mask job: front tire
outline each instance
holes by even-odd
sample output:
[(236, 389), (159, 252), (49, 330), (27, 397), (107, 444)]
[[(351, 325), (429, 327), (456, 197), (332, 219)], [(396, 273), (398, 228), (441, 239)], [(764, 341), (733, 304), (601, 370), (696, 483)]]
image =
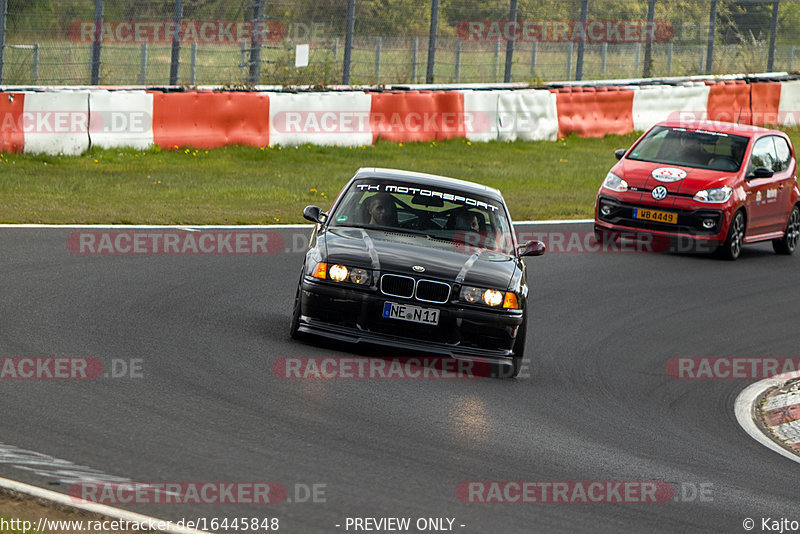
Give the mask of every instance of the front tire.
[(798, 241), (800, 238), (800, 208), (796, 204), (790, 213), (783, 238), (772, 241), (774, 251), (779, 254), (786, 255), (791, 255), (797, 247)]
[(746, 226), (743, 212), (740, 210), (735, 213), (729, 227), (727, 238), (718, 250), (719, 256), (724, 259), (734, 261), (740, 256), (744, 238)]
[(292, 318), (290, 328), (290, 334), (291, 338), (297, 340), (302, 338), (303, 336), (299, 331), (300, 320), (301, 312), (301, 303), (300, 284), (298, 284), (293, 310)]

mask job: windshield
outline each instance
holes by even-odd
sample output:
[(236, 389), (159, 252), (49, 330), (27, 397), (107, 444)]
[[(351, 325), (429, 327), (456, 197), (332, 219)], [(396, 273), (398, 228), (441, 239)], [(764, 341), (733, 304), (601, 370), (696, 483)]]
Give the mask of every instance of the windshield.
[(698, 129), (660, 126), (652, 129), (634, 148), (628, 156), (628, 159), (732, 172), (740, 169), (749, 138), (740, 136)]
[(422, 235), (427, 239), (444, 240), (465, 246), (470, 249), (477, 248), (513, 254), (513, 243), (508, 219), (503, 204), (499, 201), (471, 193), (432, 186), (378, 179), (363, 179), (353, 182), (334, 212), (329, 217), (331, 227), (354, 227)]

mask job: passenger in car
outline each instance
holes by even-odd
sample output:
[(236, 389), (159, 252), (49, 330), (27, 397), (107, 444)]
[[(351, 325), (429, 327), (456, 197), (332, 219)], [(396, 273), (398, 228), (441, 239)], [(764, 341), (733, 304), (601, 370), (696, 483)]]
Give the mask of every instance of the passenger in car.
[(690, 165), (703, 166), (708, 166), (711, 154), (705, 151), (700, 143), (691, 139), (681, 139), (681, 160)]
[(451, 213), (446, 224), (445, 228), (449, 230), (470, 231), (481, 232), (485, 230), (485, 221), (482, 214), (467, 210), (468, 209), (460, 209)]
[(456, 230), (469, 230), (477, 232), (481, 231), (480, 230), (480, 224), (477, 215), (468, 211), (460, 212), (457, 217), (456, 226)]

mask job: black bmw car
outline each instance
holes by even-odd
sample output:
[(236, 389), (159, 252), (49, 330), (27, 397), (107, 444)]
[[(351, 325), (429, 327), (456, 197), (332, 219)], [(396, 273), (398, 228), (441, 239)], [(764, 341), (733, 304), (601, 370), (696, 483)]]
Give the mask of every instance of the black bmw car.
[(498, 190), (467, 181), (401, 170), (367, 168), (359, 170), (338, 196), (328, 214), (316, 206), (306, 206), (303, 217), (315, 223), (296, 294), (290, 335), (312, 334), (343, 341), (371, 343), (442, 354), (491, 365), (496, 375), (511, 377), (518, 375), (525, 348), (527, 283), (523, 256), (543, 255), (545, 245), (535, 240), (518, 247), (504, 199)]

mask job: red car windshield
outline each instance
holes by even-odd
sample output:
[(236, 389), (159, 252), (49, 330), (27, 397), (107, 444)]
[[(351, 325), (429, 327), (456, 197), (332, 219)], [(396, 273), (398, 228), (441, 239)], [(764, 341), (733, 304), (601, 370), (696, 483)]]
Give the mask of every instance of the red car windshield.
[(660, 126), (654, 128), (643, 138), (637, 144), (628, 155), (628, 159), (729, 172), (739, 171), (749, 141), (747, 137), (700, 129)]

